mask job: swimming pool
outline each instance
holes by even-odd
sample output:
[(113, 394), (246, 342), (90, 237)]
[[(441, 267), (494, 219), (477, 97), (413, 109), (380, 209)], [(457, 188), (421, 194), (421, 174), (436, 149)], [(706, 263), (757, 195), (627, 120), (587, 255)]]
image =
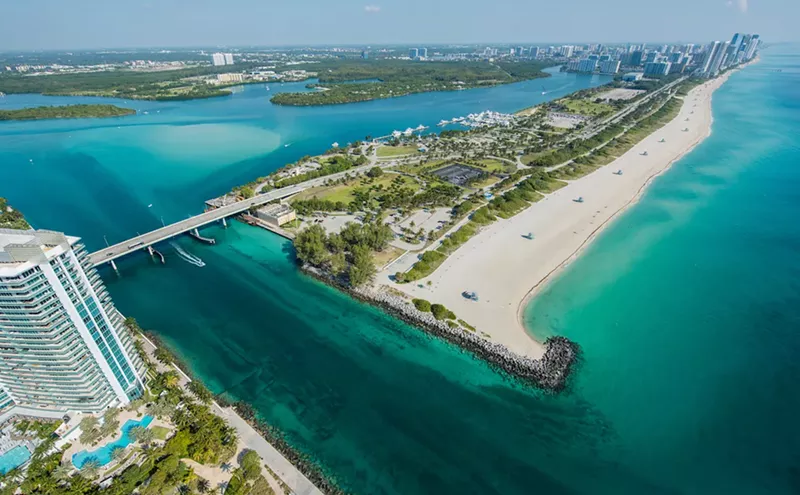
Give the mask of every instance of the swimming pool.
[(18, 445), (1, 456), (0, 457), (0, 474), (4, 475), (13, 469), (19, 467), (30, 459), (31, 453), (25, 445)]
[(132, 420), (132, 419), (125, 422), (121, 429), (122, 434), (120, 438), (101, 447), (91, 452), (84, 450), (77, 453), (72, 456), (72, 463), (76, 468), (81, 469), (86, 462), (92, 459), (96, 460), (101, 467), (112, 461), (112, 451), (120, 447), (127, 447), (133, 440), (129, 437), (129, 433), (132, 428), (139, 426), (148, 427), (153, 418), (146, 415), (140, 421)]

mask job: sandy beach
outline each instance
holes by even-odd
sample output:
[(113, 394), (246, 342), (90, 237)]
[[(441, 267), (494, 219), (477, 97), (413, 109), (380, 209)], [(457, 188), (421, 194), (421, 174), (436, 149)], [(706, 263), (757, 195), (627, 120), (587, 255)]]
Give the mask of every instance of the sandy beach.
[[(543, 354), (544, 348), (527, 333), (521, 319), (527, 301), (585, 248), (598, 233), (623, 211), (637, 200), (651, 181), (710, 134), (712, 121), (711, 101), (712, 93), (726, 81), (729, 73), (694, 88), (685, 99), (678, 116), (660, 129), (647, 137), (618, 159), (591, 174), (574, 181), (509, 220), (500, 220), (487, 227), (452, 254), (431, 276), (413, 284), (388, 284), (412, 296), (443, 304), (492, 340), (503, 344), (514, 352), (536, 358)], [(477, 292), (480, 300), (476, 302), (461, 297), (464, 290)], [(529, 232), (535, 235), (534, 241), (522, 238)], [(583, 196), (583, 204), (572, 201)], [(620, 169), (624, 175), (613, 174)], [(378, 280), (386, 280), (384, 273)]]

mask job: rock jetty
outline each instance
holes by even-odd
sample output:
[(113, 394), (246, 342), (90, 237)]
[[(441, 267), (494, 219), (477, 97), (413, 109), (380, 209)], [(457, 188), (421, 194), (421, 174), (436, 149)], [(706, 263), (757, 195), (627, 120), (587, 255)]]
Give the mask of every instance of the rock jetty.
[(460, 327), (451, 327), (445, 321), (437, 320), (431, 313), (419, 311), (408, 299), (389, 292), (371, 287), (350, 288), (331, 275), (315, 267), (305, 264), (300, 268), (307, 274), (326, 283), (333, 285), (359, 300), (379, 307), (394, 316), (433, 335), (446, 340), (468, 351), (508, 374), (546, 390), (559, 391), (563, 389), (571, 370), (579, 355), (579, 349), (577, 344), (564, 337), (551, 337), (545, 343), (545, 353), (541, 359), (534, 359), (516, 354), (503, 345), (486, 339), (473, 332), (466, 331)]

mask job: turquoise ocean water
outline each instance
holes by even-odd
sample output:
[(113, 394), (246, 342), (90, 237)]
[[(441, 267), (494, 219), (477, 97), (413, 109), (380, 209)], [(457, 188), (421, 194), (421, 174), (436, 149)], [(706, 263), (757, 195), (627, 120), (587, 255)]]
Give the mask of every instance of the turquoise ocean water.
[[(762, 63), (735, 75), (714, 97), (714, 135), (655, 183), (650, 191), (529, 307), (526, 316), (535, 335), (565, 334), (581, 343), (586, 355), (567, 392), (555, 397), (516, 386), (466, 354), (296, 273), (289, 243), (243, 224), (205, 230), (219, 242), (211, 247), (181, 239), (177, 243), (206, 262), (202, 268), (183, 262), (167, 247), (167, 266), (155, 266), (143, 255), (122, 261), (121, 276), (103, 274), (120, 309), (163, 336), (213, 389), (252, 402), (265, 419), (285, 430), (291, 443), (312, 457), (345, 488), (362, 494), (789, 493), (800, 489), (796, 384), (798, 380), (798, 250), (800, 246), (798, 153), (800, 59), (793, 50), (775, 48), (764, 54)], [(199, 210), (201, 201), (299, 156), (349, 140), (485, 109), (511, 111), (541, 100), (541, 80), (512, 86), (317, 109), (272, 108), (253, 86), (225, 101), (138, 105), (149, 112), (130, 121), (29, 123), (0, 125), (0, 193), (25, 210), (35, 225), (82, 235), (91, 248), (158, 225)], [(558, 74), (543, 84), (571, 85), (563, 93), (591, 84), (584, 79)], [(43, 97), (23, 96), (15, 104), (36, 104)]]

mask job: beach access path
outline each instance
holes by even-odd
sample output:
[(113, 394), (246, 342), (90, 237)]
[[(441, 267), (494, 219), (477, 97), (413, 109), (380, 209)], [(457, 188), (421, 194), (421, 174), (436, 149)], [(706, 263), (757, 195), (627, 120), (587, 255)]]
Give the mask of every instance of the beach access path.
[[(613, 219), (637, 200), (651, 180), (661, 173), (709, 135), (712, 121), (711, 94), (728, 78), (727, 74), (694, 88), (686, 97), (677, 117), (647, 137), (613, 162), (584, 177), (575, 180), (508, 220), (501, 219), (485, 228), (453, 253), (432, 275), (412, 284), (395, 284), (382, 273), (377, 280), (409, 295), (445, 305), (459, 317), (516, 353), (536, 358), (543, 356), (544, 348), (527, 333), (521, 320), (525, 304), (539, 289), (570, 261)], [(462, 296), (463, 291), (476, 291), (480, 301), (471, 301)], [(532, 232), (535, 238), (531, 241), (522, 236)], [(582, 203), (573, 201), (579, 197), (584, 198)], [(622, 176), (613, 173), (622, 170)]]

